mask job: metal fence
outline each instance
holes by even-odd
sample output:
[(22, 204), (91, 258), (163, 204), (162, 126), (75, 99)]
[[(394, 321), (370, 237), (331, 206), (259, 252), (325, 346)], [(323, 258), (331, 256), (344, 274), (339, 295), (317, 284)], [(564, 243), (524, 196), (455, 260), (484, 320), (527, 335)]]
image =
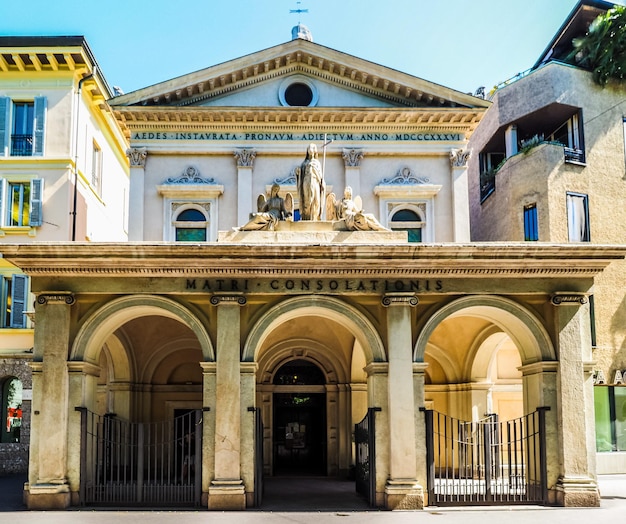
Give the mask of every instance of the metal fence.
[(545, 504), (547, 500), (547, 470), (545, 448), (545, 412), (549, 408), (540, 408), (533, 413), (514, 420), (500, 422), (497, 415), (488, 415), (483, 420), (470, 422), (461, 420), (430, 410), (425, 410), (428, 474), (428, 505), (503, 504)]
[(201, 501), (201, 460), (202, 410), (191, 410), (171, 420), (155, 423), (135, 423), (121, 420), (110, 414), (101, 416), (82, 408), (76, 408), (81, 414), (81, 467), (80, 502), (84, 505), (130, 505), (159, 506), (182, 505), (199, 506)]

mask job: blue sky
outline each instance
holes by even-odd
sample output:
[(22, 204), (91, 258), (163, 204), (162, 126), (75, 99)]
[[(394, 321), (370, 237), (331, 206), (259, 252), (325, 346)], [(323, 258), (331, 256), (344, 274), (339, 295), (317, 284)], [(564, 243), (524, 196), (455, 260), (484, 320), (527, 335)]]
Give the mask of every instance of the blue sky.
[[(309, 27), (316, 43), (464, 92), (473, 92), (479, 86), (491, 87), (531, 67), (574, 6), (577, 0), (347, 0), (172, 0), (109, 0), (105, 2), (86, 2), (82, 0), (27, 0), (28, 16), (24, 13), (25, 3), (15, 0), (0, 0), (0, 35), (85, 35), (110, 85), (119, 86), (128, 92), (286, 42), (291, 39), (291, 28), (299, 21)], [(289, 12), (299, 7), (309, 12), (298, 15)]]

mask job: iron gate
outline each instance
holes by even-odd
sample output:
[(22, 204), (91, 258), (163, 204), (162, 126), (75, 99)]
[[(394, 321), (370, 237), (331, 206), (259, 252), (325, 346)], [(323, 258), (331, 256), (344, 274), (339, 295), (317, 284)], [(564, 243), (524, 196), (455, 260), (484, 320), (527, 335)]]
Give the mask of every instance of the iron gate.
[(264, 464), (263, 453), (264, 427), (260, 408), (249, 407), (248, 410), (254, 412), (255, 422), (254, 439), (255, 437), (254, 446), (254, 506), (258, 508), (262, 505), (263, 489), (263, 482)]
[(366, 497), (367, 501), (372, 507), (376, 506), (376, 485), (375, 462), (375, 414), (381, 408), (369, 408), (367, 413), (360, 423), (355, 424), (355, 437), (356, 469), (355, 473), (356, 479), (356, 491), (360, 494)]
[(110, 414), (101, 416), (82, 408), (76, 408), (81, 414), (81, 458), (80, 503), (84, 505), (151, 505), (155, 506), (184, 505), (199, 506), (201, 502), (201, 464), (202, 410), (192, 410), (172, 420), (156, 423), (133, 423), (121, 420)]
[(540, 408), (533, 413), (511, 421), (499, 422), (497, 415), (488, 415), (485, 419), (475, 422), (462, 421), (431, 410), (425, 410), (427, 445), (427, 480), (429, 505), (490, 504), (547, 504), (547, 474), (545, 432), (545, 412), (550, 408)]

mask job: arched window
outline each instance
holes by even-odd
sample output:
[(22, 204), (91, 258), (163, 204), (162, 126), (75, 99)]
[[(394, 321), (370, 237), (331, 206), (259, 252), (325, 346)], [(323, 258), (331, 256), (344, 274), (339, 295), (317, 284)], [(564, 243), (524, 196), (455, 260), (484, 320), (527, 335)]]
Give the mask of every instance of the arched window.
[(321, 385), (326, 384), (326, 378), (320, 368), (313, 363), (302, 359), (297, 359), (284, 364), (278, 371), (274, 377), (273, 383), (276, 385)]
[(394, 210), (389, 223), (391, 230), (403, 230), (408, 232), (408, 242), (422, 242), (422, 228), (424, 223), (417, 211), (409, 208), (399, 208), (401, 209)]
[(174, 221), (175, 233), (175, 241), (202, 242), (207, 241), (207, 235), (208, 219), (204, 212), (196, 208), (186, 208), (179, 212)]
[(18, 379), (14, 377), (10, 377), (0, 382), (1, 388), (0, 398), (1, 408), (1, 415), (0, 442), (5, 443), (11, 443), (20, 442), (20, 433), (22, 421), (22, 382)]

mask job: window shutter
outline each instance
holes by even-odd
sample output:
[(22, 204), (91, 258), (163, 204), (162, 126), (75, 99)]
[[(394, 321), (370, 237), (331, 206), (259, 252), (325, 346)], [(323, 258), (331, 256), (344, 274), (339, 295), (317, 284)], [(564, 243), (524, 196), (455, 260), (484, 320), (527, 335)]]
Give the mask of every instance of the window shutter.
[(28, 278), (24, 275), (17, 274), (12, 276), (11, 310), (10, 324), (12, 328), (26, 328), (26, 317), (24, 313), (26, 309), (26, 303), (28, 292)]
[(41, 226), (43, 221), (42, 218), (43, 190), (43, 179), (34, 179), (31, 181), (30, 200), (30, 207), (29, 226), (34, 227)]
[(6, 197), (6, 179), (0, 178), (0, 228), (4, 227), (6, 223), (6, 210), (4, 206), (4, 202)]
[(7, 156), (7, 144), (8, 138), (10, 134), (10, 119), (9, 115), (10, 105), (10, 99), (7, 97), (0, 97), (0, 156)]
[(34, 102), (35, 121), (34, 122), (34, 137), (33, 156), (43, 156), (44, 152), (44, 142), (45, 120), (46, 115), (47, 101), (45, 97), (35, 97)]

